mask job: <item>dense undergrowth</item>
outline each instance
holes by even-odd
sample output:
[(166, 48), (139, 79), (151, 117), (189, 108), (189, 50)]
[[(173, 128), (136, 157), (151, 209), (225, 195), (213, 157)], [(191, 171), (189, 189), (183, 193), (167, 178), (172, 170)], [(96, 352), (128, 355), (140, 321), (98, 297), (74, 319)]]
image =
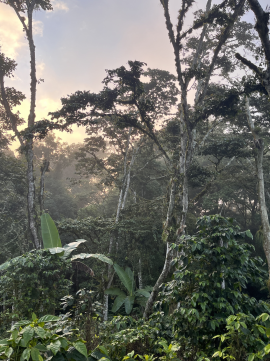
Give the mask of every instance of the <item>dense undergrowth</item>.
[[(270, 335), (270, 306), (268, 302), (267, 273), (264, 263), (259, 257), (252, 257), (253, 247), (244, 241), (252, 235), (249, 231), (241, 232), (232, 219), (215, 216), (204, 216), (197, 221), (197, 233), (193, 236), (182, 236), (180, 244), (171, 244), (175, 256), (171, 265), (171, 275), (166, 283), (162, 284), (157, 301), (148, 320), (142, 317), (147, 290), (136, 296), (142, 299), (132, 304), (130, 315), (126, 315), (125, 301), (114, 311), (112, 303), (122, 293), (127, 300), (130, 296), (124, 293), (125, 286), (127, 291), (129, 286), (127, 282), (132, 282), (132, 271), (114, 265), (120, 280), (120, 289), (112, 288), (109, 305), (109, 321), (103, 322), (103, 293), (90, 270), (84, 289), (76, 290), (78, 263), (75, 268), (72, 259), (77, 261), (83, 254), (76, 255), (72, 258), (65, 256), (63, 250), (71, 249), (71, 244), (65, 248), (60, 247), (30, 252), (12, 260), (2, 268), (0, 294), (2, 307), (1, 318), (1, 331), (3, 339), (0, 343), (0, 359), (40, 361), (47, 358), (56, 361), (72, 360), (81, 361), (87, 358), (92, 361), (101, 359), (118, 360), (136, 359), (153, 360), (201, 360), (215, 357), (242, 360), (264, 359), (270, 350), (268, 339)], [(73, 250), (78, 247), (73, 244)]]

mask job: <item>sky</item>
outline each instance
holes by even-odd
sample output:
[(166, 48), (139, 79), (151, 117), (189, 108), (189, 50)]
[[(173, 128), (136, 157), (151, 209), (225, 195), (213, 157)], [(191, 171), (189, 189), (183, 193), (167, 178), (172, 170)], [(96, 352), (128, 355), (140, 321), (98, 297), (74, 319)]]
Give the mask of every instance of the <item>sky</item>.
[[(52, 0), (54, 10), (49, 12), (39, 11), (34, 13), (34, 39), (36, 47), (37, 71), (37, 78), (45, 80), (38, 85), (37, 96), (36, 120), (42, 119), (47, 116), (48, 112), (58, 110), (61, 104), (60, 99), (79, 90), (88, 90), (96, 92), (102, 89), (102, 81), (106, 74), (105, 69), (112, 69), (127, 64), (128, 60), (138, 60), (147, 63), (147, 67), (163, 69), (175, 73), (173, 50), (168, 38), (162, 8), (159, 0)], [(6, 81), (6, 85), (12, 86), (26, 94), (28, 98), (24, 101), (19, 110), (27, 120), (29, 109), (30, 68), (28, 43), (22, 30), (22, 26), (12, 8), (7, 5), (0, 3), (0, 44), (5, 55), (15, 59), (18, 64), (14, 78)], [(84, 136), (84, 129), (75, 127), (72, 134), (62, 133), (58, 134), (66, 143), (83, 142)], [(170, 8), (173, 22), (177, 20), (177, 13), (181, 4), (181, 0), (170, 0)], [(202, 7), (206, 0), (197, 0), (194, 5), (194, 11)], [(267, 4), (267, 0), (260, 1), (264, 9)], [(188, 24), (193, 22), (191, 14), (187, 19)], [(248, 18), (253, 21), (252, 12)], [(14, 144), (13, 149), (18, 145)]]

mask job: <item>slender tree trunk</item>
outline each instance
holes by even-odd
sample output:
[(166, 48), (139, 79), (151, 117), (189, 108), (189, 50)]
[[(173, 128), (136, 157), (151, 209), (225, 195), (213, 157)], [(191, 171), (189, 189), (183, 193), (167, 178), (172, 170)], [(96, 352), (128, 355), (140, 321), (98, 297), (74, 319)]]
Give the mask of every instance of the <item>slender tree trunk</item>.
[[(124, 172), (122, 185), (119, 196), (116, 215), (115, 224), (119, 222), (120, 213), (125, 207), (128, 193), (130, 185), (130, 178), (131, 170), (134, 164), (137, 155), (141, 145), (141, 141), (139, 144), (133, 151), (131, 160), (129, 166), (127, 164), (128, 154), (130, 143), (130, 139), (132, 128), (129, 128), (129, 130), (125, 152), (124, 163)], [(108, 264), (108, 283), (104, 291), (109, 288), (110, 288), (113, 280), (114, 274), (112, 266)], [(108, 295), (104, 294), (104, 307), (103, 318), (106, 322), (108, 318)], [(113, 232), (110, 236), (109, 250), (109, 254), (111, 254), (113, 249), (114, 241), (114, 236)]]
[[(36, 91), (37, 86), (36, 71), (36, 64), (35, 47), (33, 37), (33, 11), (37, 1), (33, 1), (28, 4), (27, 13), (28, 19), (27, 23), (25, 17), (21, 15), (20, 2), (10, 2), (9, 5), (13, 8), (25, 31), (28, 42), (30, 53), (30, 109), (28, 119), (28, 126), (31, 130), (35, 123)], [(33, 163), (33, 137), (29, 137), (25, 144), (23, 144), (15, 125), (14, 128), (14, 115), (5, 107), (8, 115), (11, 121), (14, 132), (17, 133), (19, 139), (24, 148), (28, 165), (27, 168), (28, 192), (27, 198), (28, 204), (28, 224), (32, 240), (36, 248), (40, 249), (40, 243), (38, 239), (37, 220), (35, 209), (35, 181)], [(1, 83), (1, 91), (3, 95), (2, 89), (3, 87)]]
[(139, 285), (139, 289), (142, 289), (143, 287), (142, 272), (141, 257), (139, 259), (139, 264), (138, 277)]
[(172, 251), (170, 250), (170, 246), (167, 242), (166, 255), (163, 269), (155, 285), (154, 286), (150, 296), (147, 301), (143, 316), (146, 319), (148, 319), (150, 314), (152, 310), (152, 307), (158, 295), (159, 289), (161, 285), (164, 281), (168, 274), (170, 269), (170, 265), (172, 258)]
[(269, 288), (270, 286), (270, 227), (267, 208), (266, 205), (265, 197), (264, 180), (263, 165), (264, 143), (262, 139), (260, 139), (255, 131), (254, 123), (250, 112), (249, 99), (247, 95), (245, 101), (245, 106), (247, 117), (248, 124), (254, 139), (254, 149), (256, 165), (258, 184), (258, 196), (260, 208), (260, 212), (264, 238), (263, 241), (263, 246), (267, 261), (268, 265), (269, 279)]
[(260, 147), (255, 151), (257, 152), (256, 157), (256, 162), (258, 182), (258, 192), (260, 208), (261, 219), (263, 230), (264, 239), (263, 240), (263, 246), (267, 261), (268, 264), (269, 280), (268, 286), (270, 287), (270, 227), (267, 209), (265, 199), (264, 179), (263, 168), (263, 159), (264, 145), (262, 139), (260, 142)]
[(34, 141), (30, 140), (27, 145), (26, 149), (27, 165), (27, 169), (28, 191), (27, 197), (28, 209), (28, 221), (31, 234), (34, 245), (36, 249), (40, 249), (40, 242), (39, 242), (37, 229), (36, 222), (37, 217), (35, 209), (35, 182), (33, 164), (33, 142)]

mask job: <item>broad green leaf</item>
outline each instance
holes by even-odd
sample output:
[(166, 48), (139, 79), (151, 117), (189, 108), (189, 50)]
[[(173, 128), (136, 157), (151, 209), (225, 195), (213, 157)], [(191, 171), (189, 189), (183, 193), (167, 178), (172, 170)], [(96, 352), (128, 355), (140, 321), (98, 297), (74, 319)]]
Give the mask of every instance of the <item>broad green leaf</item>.
[(107, 356), (109, 356), (108, 353), (107, 349), (103, 346), (98, 346), (98, 347), (101, 351), (101, 352)]
[(265, 321), (269, 318), (269, 314), (263, 313), (262, 316), (262, 321), (264, 322)]
[(43, 213), (41, 217), (41, 230), (43, 243), (44, 249), (46, 249), (58, 247), (62, 247), (61, 241), (58, 232), (57, 228), (54, 222), (48, 213)]
[(12, 331), (11, 335), (13, 340), (15, 341), (17, 339), (18, 335), (18, 333), (19, 333), (17, 329), (16, 329)]
[(270, 344), (268, 344), (265, 348), (264, 346), (264, 350), (267, 355), (270, 351)]
[(31, 357), (33, 361), (39, 361), (39, 359), (40, 353), (38, 349), (34, 347), (32, 347), (31, 350)]
[(250, 230), (247, 230), (245, 233), (247, 237), (251, 238), (252, 240), (253, 238), (253, 236)]
[(69, 345), (67, 341), (64, 337), (60, 337), (62, 338), (59, 338), (59, 340), (61, 343), (61, 347), (65, 349), (66, 350), (67, 349)]
[(69, 257), (70, 254), (75, 250), (76, 250), (81, 243), (85, 243), (87, 241), (83, 239), (79, 239), (75, 241), (65, 245), (63, 248), (64, 250), (64, 256), (62, 257), (66, 258)]
[[(212, 329), (215, 330), (216, 326), (214, 321), (211, 321), (210, 324)], [(215, 357), (214, 355), (213, 357)]]
[(78, 259), (81, 259), (94, 258), (111, 265), (113, 265), (113, 261), (107, 257), (102, 254), (92, 254), (82, 253), (77, 255), (76, 255), (71, 258), (71, 261)]
[(71, 348), (70, 348), (66, 356), (68, 360), (83, 361), (85, 361), (85, 356), (83, 355), (73, 347)]
[(253, 361), (255, 356), (254, 354), (250, 354), (248, 358), (248, 361)]
[[(134, 274), (132, 270), (128, 267), (126, 267), (125, 271), (129, 278), (130, 278), (132, 286), (132, 292), (134, 292), (135, 284)], [(133, 296), (133, 293), (132, 294)]]
[(30, 322), (32, 321), (26, 320), (22, 320), (17, 322), (12, 326), (11, 330), (12, 330), (21, 326), (26, 326), (32, 323)]
[(46, 347), (49, 349), (53, 352), (54, 355), (56, 355), (56, 353), (60, 350), (61, 346), (61, 342), (58, 340), (56, 341), (51, 343)]
[(118, 288), (110, 288), (106, 290), (105, 293), (106, 294), (114, 295), (119, 296), (126, 297), (126, 294)]
[(25, 328), (23, 332), (23, 337), (22, 339), (25, 344), (26, 345), (27, 345), (29, 341), (33, 338), (34, 334), (34, 329), (31, 327), (29, 326)]
[(91, 354), (92, 357), (97, 360), (102, 360), (100, 359), (105, 358), (107, 360), (109, 359), (110, 361), (110, 358), (108, 356), (96, 349), (97, 350), (94, 350)]
[(266, 328), (265, 332), (266, 331), (267, 338), (268, 337), (270, 337), (270, 328)]
[(127, 296), (125, 300), (125, 310), (127, 314), (130, 314), (132, 310), (135, 298), (135, 296)]
[(3, 346), (8, 345), (8, 339), (4, 339), (0, 340), (0, 346), (5, 345)]
[(37, 344), (36, 346), (35, 344), (35, 348), (36, 348), (40, 351), (44, 352), (48, 351), (47, 347), (45, 345), (41, 344)]
[(144, 289), (140, 289), (136, 291), (136, 294), (139, 294), (147, 298), (151, 297), (150, 296), (150, 293), (146, 290)]
[(49, 322), (53, 322), (61, 320), (59, 319), (61, 318), (53, 315), (45, 315), (41, 317), (37, 322), (37, 323), (46, 322), (44, 323)]
[(37, 326), (39, 327), (35, 327), (35, 329), (34, 329), (38, 336), (42, 338), (45, 338), (47, 333), (45, 329), (44, 331), (44, 328)]
[(20, 361), (29, 360), (30, 356), (31, 349), (30, 348), (28, 348), (26, 349), (22, 352), (21, 358), (20, 356)]
[(8, 358), (9, 359), (13, 352), (13, 348), (11, 347), (7, 347), (5, 351), (5, 354)]
[(114, 267), (115, 270), (121, 281), (128, 291), (129, 295), (132, 295), (133, 288), (132, 287), (133, 284), (131, 279), (130, 279), (128, 274), (117, 264), (115, 263), (113, 267)]
[(7, 348), (6, 344), (5, 346), (0, 346), (0, 354), (4, 352), (5, 352), (5, 351)]
[(64, 248), (58, 247), (52, 247), (54, 248), (49, 248), (49, 252), (52, 254), (59, 254), (59, 256), (63, 256), (64, 254)]
[(32, 320), (35, 321), (38, 319), (35, 313), (32, 313)]
[(87, 358), (88, 354), (87, 356), (87, 351), (86, 347), (84, 343), (80, 341), (76, 342), (74, 342), (73, 345), (78, 352), (79, 352)]
[(258, 329), (260, 333), (265, 334), (265, 331), (263, 327), (259, 326), (258, 325)]
[(126, 298), (126, 294), (125, 296), (118, 296), (115, 300), (112, 308), (112, 312), (116, 312), (124, 303)]

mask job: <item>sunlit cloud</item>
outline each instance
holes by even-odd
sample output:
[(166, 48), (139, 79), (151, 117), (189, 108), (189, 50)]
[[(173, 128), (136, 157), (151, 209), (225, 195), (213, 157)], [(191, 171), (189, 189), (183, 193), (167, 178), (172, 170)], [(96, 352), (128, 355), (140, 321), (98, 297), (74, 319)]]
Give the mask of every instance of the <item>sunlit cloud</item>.
[(39, 100), (38, 99), (37, 106), (37, 111), (36, 109), (37, 119), (47, 117), (49, 112), (55, 111), (59, 108), (60, 108), (61, 103), (60, 100), (57, 101), (53, 99), (49, 98), (43, 98)]
[(66, 2), (56, 0), (52, 0), (51, 2), (53, 7), (53, 11), (67, 11), (65, 12), (69, 11), (69, 10), (68, 6), (64, 3)]
[(0, 43), (2, 50), (5, 54), (7, 56), (14, 59), (18, 57), (20, 49), (27, 46), (24, 37), (25, 35), (22, 30), (22, 26), (13, 9), (8, 6), (4, 4), (0, 4), (0, 21), (1, 25), (0, 30)]

